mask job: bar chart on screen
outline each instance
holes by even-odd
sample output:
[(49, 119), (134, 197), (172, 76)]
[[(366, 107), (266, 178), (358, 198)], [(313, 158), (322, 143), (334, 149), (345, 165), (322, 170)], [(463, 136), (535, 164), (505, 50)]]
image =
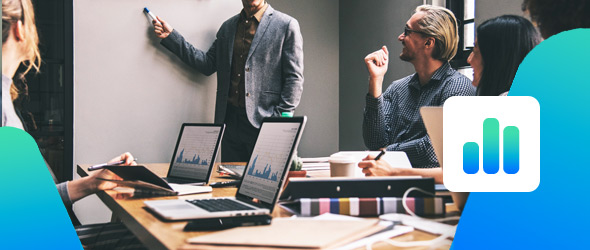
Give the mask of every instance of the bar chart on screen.
[(171, 170), (171, 174), (174, 176), (183, 176), (201, 179), (206, 178), (209, 168), (210, 163), (214, 161), (213, 157), (220, 130), (220, 128), (214, 127), (185, 127), (180, 141), (176, 153), (173, 164), (174, 166)]
[(272, 202), (279, 185), (279, 182), (285, 172), (288, 162), (290, 162), (289, 156), (296, 138), (299, 127), (299, 123), (283, 123), (279, 124), (269, 123), (263, 125), (260, 132), (251, 158), (246, 171), (242, 184), (245, 188), (241, 188), (239, 192), (246, 195), (261, 195), (260, 199), (266, 202)]

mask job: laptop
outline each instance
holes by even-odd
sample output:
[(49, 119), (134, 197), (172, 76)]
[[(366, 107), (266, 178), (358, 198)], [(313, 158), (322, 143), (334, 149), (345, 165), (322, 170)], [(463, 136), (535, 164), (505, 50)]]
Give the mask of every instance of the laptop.
[(294, 152), (297, 148), (306, 122), (306, 117), (295, 117), (291, 118), (267, 118), (263, 119), (253, 152), (245, 169), (243, 178), (234, 197), (218, 197), (206, 199), (184, 200), (167, 200), (143, 201), (147, 208), (159, 216), (167, 220), (184, 220), (191, 219), (258, 215), (270, 215), (276, 204), (278, 197), (286, 178)]
[(164, 179), (169, 183), (199, 185), (204, 185), (208, 183), (214, 166), (218, 151), (225, 127), (225, 124), (212, 124), (190, 123), (184, 123), (181, 128), (175, 148), (172, 157), (167, 175)]
[(443, 107), (421, 107), (420, 111), (422, 118), (424, 124), (431, 141), (434, 150), (441, 168), (443, 164)]

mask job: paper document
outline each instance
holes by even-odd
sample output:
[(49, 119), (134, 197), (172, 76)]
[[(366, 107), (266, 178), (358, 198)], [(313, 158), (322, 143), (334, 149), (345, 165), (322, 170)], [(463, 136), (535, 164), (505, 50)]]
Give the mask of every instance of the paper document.
[[(324, 220), (320, 221), (306, 218), (274, 218), (271, 225), (265, 226), (240, 227), (195, 237), (188, 240), (196, 248), (200, 248), (206, 246), (215, 246), (219, 249), (227, 248), (228, 246), (241, 247), (247, 246), (254, 247), (270, 247), (300, 249), (322, 249), (336, 247), (354, 241), (381, 231), (388, 227), (381, 225), (377, 219), (363, 219), (358, 221), (340, 220)], [(191, 249), (190, 245), (182, 247), (184, 249)]]
[(184, 195), (201, 193), (205, 193), (212, 192), (212, 187), (208, 186), (198, 186), (190, 185), (174, 184), (170, 183), (169, 185), (174, 191), (178, 192), (178, 195)]
[(329, 157), (314, 157), (312, 158), (301, 158), (302, 162), (305, 163), (320, 163), (325, 162), (326, 164), (329, 160)]
[(325, 162), (326, 163), (303, 163), (302, 166), (302, 170), (312, 171), (317, 170), (329, 170), (330, 168), (330, 167), (329, 163)]

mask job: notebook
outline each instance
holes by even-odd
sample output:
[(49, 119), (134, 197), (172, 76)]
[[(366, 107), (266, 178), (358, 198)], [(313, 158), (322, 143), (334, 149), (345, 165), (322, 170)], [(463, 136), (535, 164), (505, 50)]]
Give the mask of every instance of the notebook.
[(247, 247), (259, 249), (331, 249), (365, 237), (371, 235), (391, 226), (390, 223), (381, 224), (378, 219), (342, 220), (320, 220), (308, 218), (277, 218), (273, 220), (271, 225), (250, 227), (239, 227), (212, 233), (192, 238), (187, 240), (190, 245), (185, 245), (180, 249), (232, 249), (231, 247), (243, 248)]
[(294, 153), (299, 143), (306, 121), (306, 117), (294, 117), (292, 118), (267, 118), (263, 119), (254, 149), (246, 167), (242, 181), (239, 186), (235, 197), (219, 197), (208, 199), (182, 200), (169, 200), (147, 201), (143, 202), (147, 208), (166, 220), (185, 220), (189, 219), (223, 217), (271, 214), (283, 185)]
[(118, 186), (135, 188), (134, 196), (159, 196), (182, 195), (211, 192), (212, 188), (209, 186), (196, 186), (192, 185), (170, 184), (168, 183), (145, 167), (140, 165), (136, 166), (126, 166), (110, 165), (103, 168), (107, 169), (123, 179), (122, 180), (104, 179), (98, 178), (107, 181), (116, 182)]
[(184, 123), (181, 128), (175, 148), (172, 157), (168, 173), (165, 179), (168, 183), (199, 185), (204, 185), (208, 183), (213, 169), (218, 152), (219, 146), (223, 135), (225, 124), (208, 124)]

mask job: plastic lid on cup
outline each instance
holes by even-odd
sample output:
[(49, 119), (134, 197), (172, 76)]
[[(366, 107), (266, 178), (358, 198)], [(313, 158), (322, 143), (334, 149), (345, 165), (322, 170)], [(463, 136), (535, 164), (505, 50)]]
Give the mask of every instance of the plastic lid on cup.
[(357, 159), (349, 155), (339, 153), (335, 153), (330, 156), (329, 161), (331, 163), (353, 163), (357, 162)]

